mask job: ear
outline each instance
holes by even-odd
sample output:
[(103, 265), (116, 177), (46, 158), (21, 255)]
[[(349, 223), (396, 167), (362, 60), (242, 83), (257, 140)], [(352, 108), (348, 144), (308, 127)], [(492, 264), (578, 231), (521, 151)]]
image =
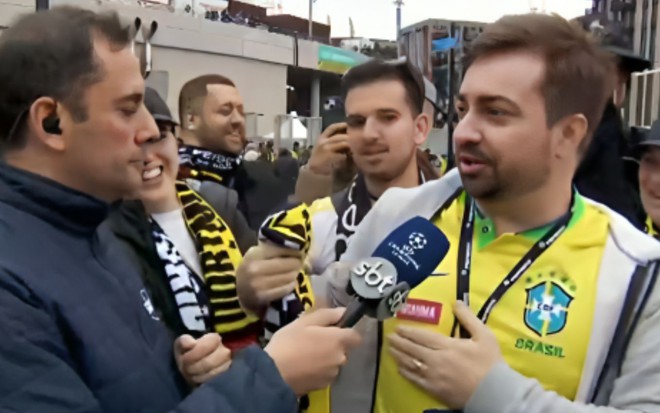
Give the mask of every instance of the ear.
[(415, 120), (415, 132), (414, 141), (417, 146), (422, 145), (426, 140), (428, 136), (430, 129), (430, 121), (428, 115), (424, 113), (420, 113)]
[(58, 105), (56, 101), (49, 97), (40, 97), (34, 101), (29, 110), (29, 119), (30, 129), (39, 142), (56, 151), (63, 151), (66, 147), (66, 143), (61, 134), (52, 133), (44, 129), (44, 119), (55, 116), (61, 119), (63, 115), (62, 105)]
[(201, 117), (192, 113), (188, 113), (186, 116), (187, 120), (186, 121), (187, 129), (190, 130), (194, 130), (198, 129), (201, 121)]
[(559, 131), (557, 156), (559, 157), (574, 156), (580, 152), (586, 144), (587, 135), (589, 126), (586, 117), (582, 114), (573, 114), (558, 123)]

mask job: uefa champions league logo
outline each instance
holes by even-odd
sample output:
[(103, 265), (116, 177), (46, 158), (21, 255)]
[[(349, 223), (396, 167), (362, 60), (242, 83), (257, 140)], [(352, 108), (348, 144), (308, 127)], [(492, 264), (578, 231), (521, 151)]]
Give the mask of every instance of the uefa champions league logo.
[(415, 258), (415, 252), (421, 250), (426, 247), (428, 241), (425, 235), (419, 232), (412, 232), (408, 238), (407, 243), (398, 244), (394, 242), (390, 242), (389, 245), (392, 249), (392, 254), (397, 257), (406, 265), (411, 265), (417, 269), (419, 265)]
[(422, 234), (417, 232), (413, 232), (409, 237), (409, 245), (415, 250), (420, 250), (424, 248), (427, 244), (427, 240), (425, 236)]

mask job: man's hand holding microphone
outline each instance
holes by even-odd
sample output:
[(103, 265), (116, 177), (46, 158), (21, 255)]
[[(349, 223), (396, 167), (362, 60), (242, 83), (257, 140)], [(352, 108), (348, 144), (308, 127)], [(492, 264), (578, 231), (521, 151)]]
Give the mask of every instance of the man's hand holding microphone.
[[(361, 339), (358, 333), (351, 329), (343, 329), (335, 326), (344, 314), (344, 308), (319, 309), (303, 315), (275, 333), (264, 350), (273, 360), (284, 380), (298, 396), (327, 387), (337, 376), (340, 368), (346, 361), (348, 352), (359, 344)], [(303, 265), (301, 253), (267, 243), (261, 243), (249, 250), (237, 272), (237, 288), (240, 300), (245, 309), (260, 315), (271, 302), (282, 299), (293, 291), (296, 285), (296, 278)], [(175, 359), (181, 373), (191, 386), (200, 385), (231, 368), (231, 352), (223, 346), (221, 337), (215, 333), (208, 333), (197, 340), (187, 334), (176, 339), (174, 351)]]
[[(344, 309), (318, 309), (302, 316), (274, 334), (265, 350), (274, 361), (284, 379), (299, 396), (314, 390), (326, 387), (335, 379), (341, 366), (346, 362), (347, 353), (360, 342), (360, 335), (352, 330), (335, 327), (345, 310)], [(256, 313), (262, 313), (271, 302), (280, 300), (293, 292), (296, 286), (296, 278), (303, 266), (302, 253), (265, 242), (249, 250), (237, 272), (237, 287), (240, 301), (246, 310)]]

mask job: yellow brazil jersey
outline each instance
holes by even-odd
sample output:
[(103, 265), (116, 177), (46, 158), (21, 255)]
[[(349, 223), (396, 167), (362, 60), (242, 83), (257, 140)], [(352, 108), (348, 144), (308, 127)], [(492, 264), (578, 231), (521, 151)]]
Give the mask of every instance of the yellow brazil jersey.
[[(594, 308), (598, 273), (608, 233), (609, 217), (576, 194), (574, 213), (565, 231), (506, 292), (492, 310), (487, 325), (496, 335), (504, 358), (508, 365), (525, 376), (537, 379), (544, 387), (572, 400), (577, 392), (588, 347)], [(447, 410), (443, 404), (402, 377), (389, 353), (387, 336), (394, 332), (396, 325), (404, 324), (427, 329), (450, 336), (454, 320), (452, 305), (456, 300), (457, 284), (457, 254), (465, 201), (465, 196), (461, 194), (434, 222), (446, 234), (451, 244), (451, 250), (435, 272), (448, 275), (432, 276), (412, 291), (405, 307), (396, 318), (383, 323), (375, 407), (375, 413), (435, 413)], [(477, 215), (475, 220), (470, 283), (470, 307), (476, 313), (515, 265), (550, 228), (545, 227), (519, 234), (506, 234), (496, 237), (493, 222)]]

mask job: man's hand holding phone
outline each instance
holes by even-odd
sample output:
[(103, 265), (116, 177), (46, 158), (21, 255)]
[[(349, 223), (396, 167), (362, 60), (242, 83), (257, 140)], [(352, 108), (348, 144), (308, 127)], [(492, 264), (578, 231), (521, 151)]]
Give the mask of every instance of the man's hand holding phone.
[(336, 165), (344, 163), (350, 150), (348, 142), (347, 128), (347, 124), (342, 122), (330, 125), (325, 130), (320, 136), (317, 143), (314, 148), (307, 166), (312, 173), (319, 175), (331, 175)]

